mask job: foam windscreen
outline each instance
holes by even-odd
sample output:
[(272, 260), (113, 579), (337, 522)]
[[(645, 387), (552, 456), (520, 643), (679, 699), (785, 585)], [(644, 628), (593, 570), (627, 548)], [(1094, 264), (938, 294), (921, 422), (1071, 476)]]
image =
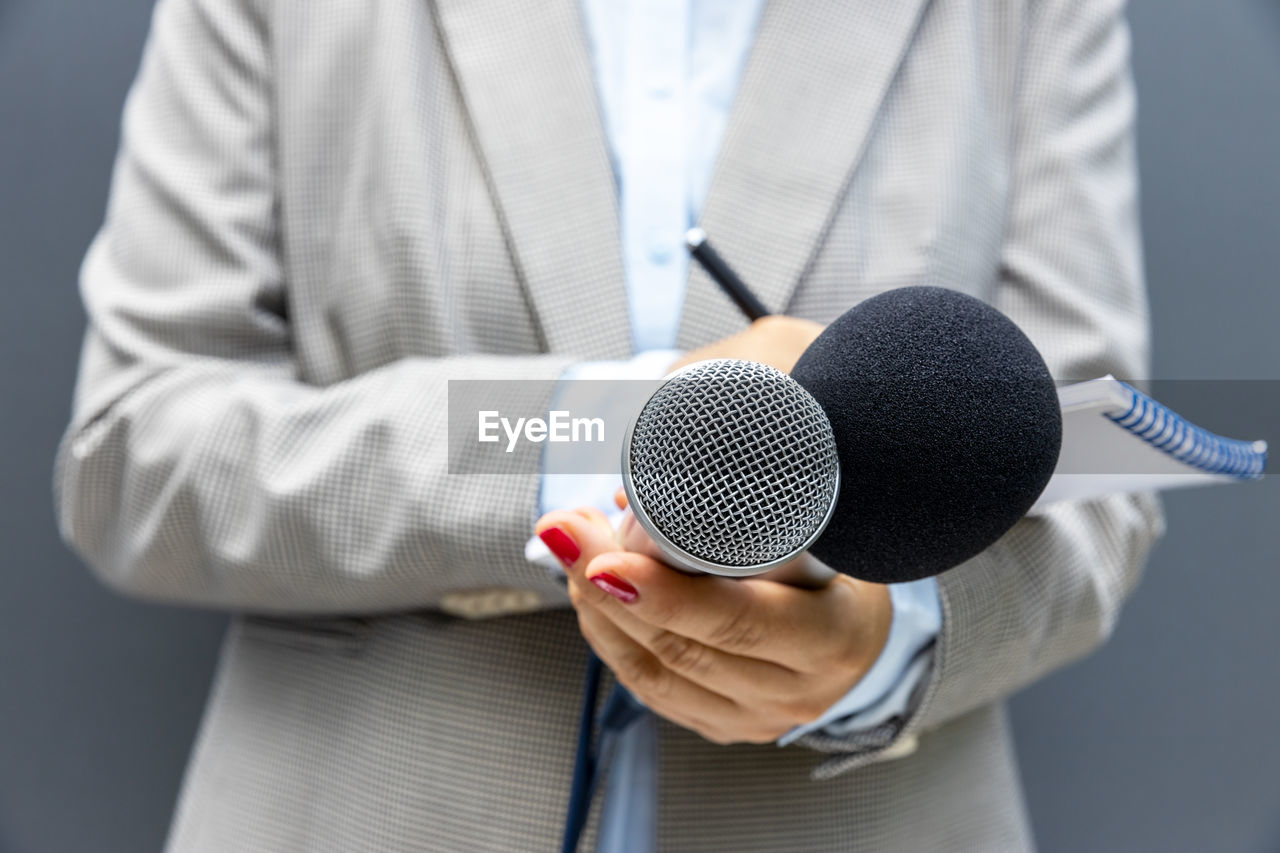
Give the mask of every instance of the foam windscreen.
[(1023, 332), (1005, 315), (978, 299), (941, 287), (905, 287), (870, 298), (844, 313), (815, 340), (793, 369), (792, 376), (818, 400), (832, 424), (839, 456), (842, 483), (834, 516), (810, 552), (832, 568), (865, 580), (887, 583), (915, 580), (951, 569), (993, 544), (1029, 510), (1053, 474), (1061, 444), (1062, 422), (1055, 384), (1040, 354)]

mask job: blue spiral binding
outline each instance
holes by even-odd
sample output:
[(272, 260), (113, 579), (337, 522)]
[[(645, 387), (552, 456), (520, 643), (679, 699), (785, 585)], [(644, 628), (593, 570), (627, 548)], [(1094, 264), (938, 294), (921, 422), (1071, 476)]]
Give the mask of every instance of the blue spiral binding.
[(1106, 414), (1108, 418), (1161, 451), (1188, 465), (1207, 472), (1242, 479), (1257, 479), (1263, 476), (1267, 459), (1265, 444), (1237, 440), (1219, 436), (1189, 422), (1171, 410), (1126, 383), (1117, 381), (1131, 396), (1130, 406), (1122, 415)]

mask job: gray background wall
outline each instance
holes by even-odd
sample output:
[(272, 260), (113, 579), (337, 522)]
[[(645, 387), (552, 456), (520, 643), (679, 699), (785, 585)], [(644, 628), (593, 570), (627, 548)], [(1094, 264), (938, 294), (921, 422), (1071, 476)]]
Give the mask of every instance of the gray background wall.
[[(0, 448), (0, 850), (25, 852), (158, 850), (207, 688), (223, 624), (217, 616), (127, 603), (101, 590), (56, 540), (48, 484), (52, 453), (66, 417), (82, 315), (74, 285), (78, 262), (102, 215), (122, 98), (135, 70), (151, 0), (0, 0)], [(1171, 532), (1152, 557), (1145, 580), (1105, 651), (1016, 696), (1012, 710), (1031, 814), (1044, 851), (1280, 851), (1280, 680), (1274, 654), (1280, 642), (1280, 478), (1251, 487), (1179, 493), (1166, 499)], [(1280, 2), (1275, 0), (1136, 0), (1131, 10), (1141, 105), (1141, 149), (1149, 276), (1156, 328), (1156, 376), (1177, 379), (1248, 379), (1269, 401), (1244, 417), (1280, 446), (1280, 341), (1275, 322), (1280, 315)], [(1219, 385), (1197, 385), (1191, 405)]]

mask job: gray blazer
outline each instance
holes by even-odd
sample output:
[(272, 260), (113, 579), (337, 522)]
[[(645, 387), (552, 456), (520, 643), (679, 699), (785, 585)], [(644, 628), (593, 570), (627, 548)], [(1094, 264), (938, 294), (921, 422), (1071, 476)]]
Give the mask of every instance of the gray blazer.
[[(449, 476), (444, 448), (448, 378), (552, 378), (573, 360), (627, 357), (629, 337), (612, 176), (576, 0), (161, 0), (139, 77), (128, 101), (109, 211), (81, 275), (90, 322), (72, 422), (57, 459), (57, 504), (62, 532), (105, 582), (132, 596), (237, 612), (179, 802), (169, 845), (173, 851), (554, 850), (570, 780), (583, 645), (561, 589), (521, 556), (537, 500), (534, 476)], [(1143, 374), (1148, 332), (1136, 216), (1128, 40), (1119, 0), (780, 0), (765, 10), (701, 221), (770, 306), (824, 322), (870, 294), (914, 282), (951, 286), (993, 302), (1026, 329), (1060, 379)], [(1001, 700), (1019, 687), (1096, 647), (1108, 634), (1162, 523), (1152, 499), (1118, 496), (1024, 520), (990, 550), (940, 578), (944, 622), (932, 669), (903, 720), (848, 740), (811, 736), (800, 746), (715, 746), (673, 725), (662, 725), (658, 839), (664, 851), (999, 851), (1032, 846)], [(696, 270), (690, 281), (678, 342), (691, 348), (738, 330), (744, 321)]]

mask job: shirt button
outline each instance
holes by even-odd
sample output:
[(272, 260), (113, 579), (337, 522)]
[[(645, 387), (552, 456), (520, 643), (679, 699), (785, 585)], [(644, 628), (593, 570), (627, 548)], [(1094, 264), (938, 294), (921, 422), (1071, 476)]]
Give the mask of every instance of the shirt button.
[(663, 265), (670, 261), (673, 255), (670, 245), (663, 243), (655, 242), (650, 245), (649, 255), (652, 262), (659, 265)]
[(668, 84), (655, 84), (650, 88), (650, 93), (653, 98), (659, 100), (665, 100), (673, 95), (673, 87)]

